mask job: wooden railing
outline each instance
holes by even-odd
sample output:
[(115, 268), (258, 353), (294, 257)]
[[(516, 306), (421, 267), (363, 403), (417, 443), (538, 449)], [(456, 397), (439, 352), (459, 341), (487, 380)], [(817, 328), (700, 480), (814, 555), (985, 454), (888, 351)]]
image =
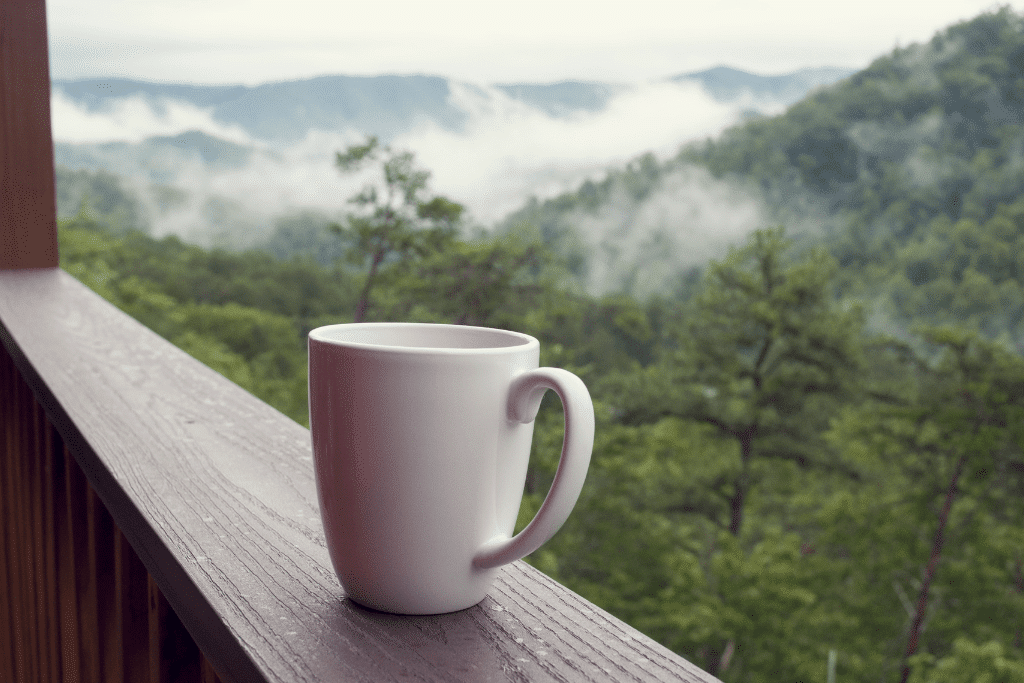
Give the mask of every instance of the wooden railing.
[(59, 269), (0, 271), (0, 336), (5, 351), (0, 364), (3, 457), (0, 461), (0, 680), (166, 681), (207, 680), (252, 681), (520, 680), (710, 681), (714, 678), (520, 561), (503, 569), (492, 594), (474, 608), (443, 616), (399, 617), (366, 610), (346, 599), (330, 565), (318, 514), (308, 431), (135, 322)]
[(0, 347), (0, 438), (4, 456), (0, 461), (0, 681), (135, 681), (218, 680), (212, 666), (201, 654), (99, 498), (24, 380), (6, 349)]

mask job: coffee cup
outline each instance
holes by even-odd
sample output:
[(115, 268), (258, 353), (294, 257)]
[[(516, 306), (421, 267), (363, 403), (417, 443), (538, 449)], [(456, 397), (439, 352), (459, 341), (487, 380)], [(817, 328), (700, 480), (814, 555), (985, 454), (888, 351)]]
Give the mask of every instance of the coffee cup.
[[(544, 544), (564, 523), (579, 497), (590, 461), (594, 435), (594, 412), (588, 389), (576, 375), (558, 368), (539, 368), (539, 342), (523, 333), (479, 327), (410, 323), (359, 323), (324, 326), (309, 332), (309, 393), (310, 421), (319, 504), (330, 558), (347, 597), (364, 606), (398, 614), (439, 614), (467, 608), (481, 602), (492, 585), (500, 566), (524, 557)], [(534, 424), (544, 392), (556, 391), (564, 406), (565, 430), (561, 458), (550, 491), (532, 522), (513, 536), (526, 478)]]

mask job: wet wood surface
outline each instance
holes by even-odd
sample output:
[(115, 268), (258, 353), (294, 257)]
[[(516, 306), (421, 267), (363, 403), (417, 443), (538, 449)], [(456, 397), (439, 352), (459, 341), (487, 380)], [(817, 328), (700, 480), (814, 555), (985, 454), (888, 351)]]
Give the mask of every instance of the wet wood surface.
[[(113, 575), (125, 593), (162, 595), (205, 656), (197, 672), (163, 671), (160, 680), (210, 680), (214, 670), (226, 681), (710, 681), (714, 678), (520, 561), (504, 568), (493, 591), (480, 605), (454, 614), (423, 617), (392, 616), (364, 609), (346, 599), (330, 565), (318, 514), (308, 431), (199, 363), (105, 302), (60, 269), (0, 271), (0, 338), (97, 497), (68, 495), (82, 486), (71, 472), (64, 477), (67, 491), (32, 494), (44, 506), (75, 505), (65, 519), (95, 530), (84, 537), (58, 524), (32, 533), (55, 534), (40, 563), (48, 568), (47, 551), (122, 556), (119, 544), (127, 539), (159, 591), (139, 583), (130, 565), (93, 563), (84, 572), (39, 573), (39, 581), (80, 586), (73, 609), (95, 621), (105, 609), (122, 612), (120, 642), (156, 625), (140, 623), (127, 598), (112, 607), (93, 573)], [(82, 632), (81, 639), (97, 638), (96, 652), (116, 652), (115, 635)], [(78, 662), (83, 671), (101, 671), (110, 656)], [(176, 634), (167, 635), (166, 648), (189, 648)], [(120, 661), (119, 670), (146, 666), (146, 662)], [(59, 606), (43, 604), (44, 612), (52, 615)]]

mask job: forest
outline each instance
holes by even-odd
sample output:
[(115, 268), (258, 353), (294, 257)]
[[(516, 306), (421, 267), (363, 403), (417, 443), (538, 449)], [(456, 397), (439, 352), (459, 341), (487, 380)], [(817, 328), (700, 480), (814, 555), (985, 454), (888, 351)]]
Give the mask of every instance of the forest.
[[(357, 320), (408, 320), (480, 325), (525, 331), (541, 340), (542, 364), (571, 369), (591, 388), (598, 422), (592, 465), (582, 497), (565, 527), (528, 562), (728, 683), (770, 681), (1024, 682), (1024, 42), (1024, 18), (1003, 8), (946, 29), (928, 43), (898, 49), (838, 85), (816, 92), (778, 116), (747, 121), (717, 138), (687, 145), (671, 160), (644, 157), (564, 196), (530, 203), (490, 233), (463, 230), (461, 205), (430, 192), (428, 172), (409, 154), (370, 140), (337, 153), (338, 173), (378, 167), (381, 181), (353, 197), (351, 213), (336, 223), (301, 217), (280, 226), (277, 248), (239, 252), (199, 248), (174, 237), (153, 238), (133, 224), (132, 196), (111, 177), (63, 171), (65, 179), (91, 186), (90, 203), (60, 224), (61, 266), (129, 314), (301, 424), (307, 424), (305, 335), (318, 325)], [(643, 298), (626, 291), (596, 297), (581, 286), (589, 256), (573, 236), (572, 215), (599, 209), (612, 192), (625, 187), (638, 202), (681, 165), (695, 165), (761, 193), (774, 220), (707, 266), (678, 273), (678, 287)], [(533, 517), (553, 477), (562, 436), (558, 399), (547, 397), (538, 420), (520, 523)], [(281, 246), (312, 225), (329, 258)]]

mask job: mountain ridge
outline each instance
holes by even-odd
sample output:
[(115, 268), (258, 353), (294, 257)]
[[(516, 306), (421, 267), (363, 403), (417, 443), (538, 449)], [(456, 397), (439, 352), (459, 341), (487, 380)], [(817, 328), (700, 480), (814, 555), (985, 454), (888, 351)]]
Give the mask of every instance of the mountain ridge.
[[(550, 83), (505, 83), (481, 86), (428, 75), (331, 76), (250, 86), (159, 83), (127, 79), (88, 79), (54, 82), (56, 119), (112, 131), (112, 137), (99, 142), (71, 142), (55, 124), (55, 162), (71, 170), (103, 171), (123, 176), (142, 198), (141, 215), (148, 215), (158, 235), (171, 231), (205, 244), (211, 232), (245, 236), (246, 245), (271, 228), (275, 217), (269, 213), (317, 208), (328, 213), (343, 210), (346, 187), (332, 166), (332, 153), (369, 134), (389, 143), (397, 137), (441, 178), (440, 163), (457, 183), (442, 191), (467, 205), (489, 225), (534, 193), (542, 196), (651, 149), (669, 150), (691, 138), (695, 126), (719, 126), (758, 106), (781, 107), (770, 94), (806, 85), (806, 73), (769, 77), (719, 67), (656, 83), (630, 85), (569, 80)], [(721, 104), (708, 94), (725, 75), (751, 85), (751, 97)], [(229, 230), (222, 211), (212, 219), (204, 209), (210, 204), (238, 206), (238, 215), (259, 205), (237, 230)], [(474, 185), (457, 185), (462, 168), (475, 175)], [(608, 136), (630, 140), (628, 149), (618, 143), (603, 152)], [(168, 205), (163, 199), (170, 191), (191, 198)], [(118, 139), (116, 125), (125, 125), (128, 139)], [(79, 203), (70, 198), (62, 205), (72, 212)], [(560, 162), (550, 160), (556, 154), (577, 154)], [(667, 135), (659, 119), (674, 120)], [(678, 124), (695, 116), (699, 124)]]
[[(376, 76), (333, 75), (255, 85), (205, 85), (158, 82), (119, 78), (53, 80), (53, 90), (90, 113), (107, 111), (119, 101), (139, 97), (158, 113), (164, 111), (168, 102), (183, 102), (199, 109), (209, 109), (217, 123), (238, 126), (253, 138), (270, 141), (294, 142), (313, 129), (338, 129), (341, 125), (358, 129), (387, 140), (427, 120), (448, 131), (459, 132), (467, 121), (467, 114), (452, 101), (453, 88), (462, 88), (482, 97), (491, 89), (546, 115), (559, 118), (602, 111), (617, 94), (641, 85), (571, 79), (545, 83), (511, 82), (481, 85), (459, 81), (441, 76), (384, 74)], [(732, 101), (748, 91), (756, 98), (778, 100), (787, 105), (827, 79), (807, 77), (809, 72), (833, 73), (837, 78), (853, 72), (833, 66), (800, 70), (785, 74), (763, 76), (728, 67), (719, 67), (673, 76), (657, 82), (680, 83), (688, 81), (701, 85), (715, 100)]]
[(682, 73), (668, 79), (677, 82), (690, 80), (698, 82), (714, 97), (719, 100), (729, 101), (734, 100), (748, 93), (756, 97), (770, 97), (792, 103), (804, 96), (811, 90), (821, 86), (833, 84), (854, 74), (858, 70), (841, 67), (811, 67), (776, 75), (756, 74), (724, 65), (720, 65), (702, 71)]
[[(719, 135), (684, 145), (674, 158), (660, 160), (648, 155), (576, 190), (531, 203), (507, 216), (498, 230), (529, 223), (537, 228), (550, 246), (580, 262), (602, 265), (601, 259), (610, 253), (618, 288), (647, 294), (631, 284), (662, 266), (684, 276), (679, 257), (696, 251), (688, 235), (701, 232), (706, 242), (721, 234), (730, 210), (747, 204), (757, 209), (745, 229), (782, 224), (800, 243), (825, 245), (840, 269), (837, 287), (853, 287), (842, 273), (859, 272), (855, 294), (870, 302), (872, 322), (892, 334), (904, 335), (910, 320), (928, 320), (932, 324), (970, 324), (992, 337), (1002, 334), (1024, 352), (1024, 87), (1024, 17), (1004, 8), (949, 27), (925, 43), (895, 49), (845, 81), (812, 93), (780, 114), (735, 125)], [(716, 188), (733, 188), (710, 210), (681, 189), (697, 186), (703, 198)], [(639, 246), (640, 259), (622, 261), (619, 255)], [(680, 238), (661, 253), (654, 250), (665, 238)], [(668, 277), (646, 291), (668, 292)], [(693, 210), (665, 213), (664, 206), (686, 207), (688, 201)], [(610, 267), (598, 271), (606, 282)], [(686, 186), (678, 178), (697, 180)]]

